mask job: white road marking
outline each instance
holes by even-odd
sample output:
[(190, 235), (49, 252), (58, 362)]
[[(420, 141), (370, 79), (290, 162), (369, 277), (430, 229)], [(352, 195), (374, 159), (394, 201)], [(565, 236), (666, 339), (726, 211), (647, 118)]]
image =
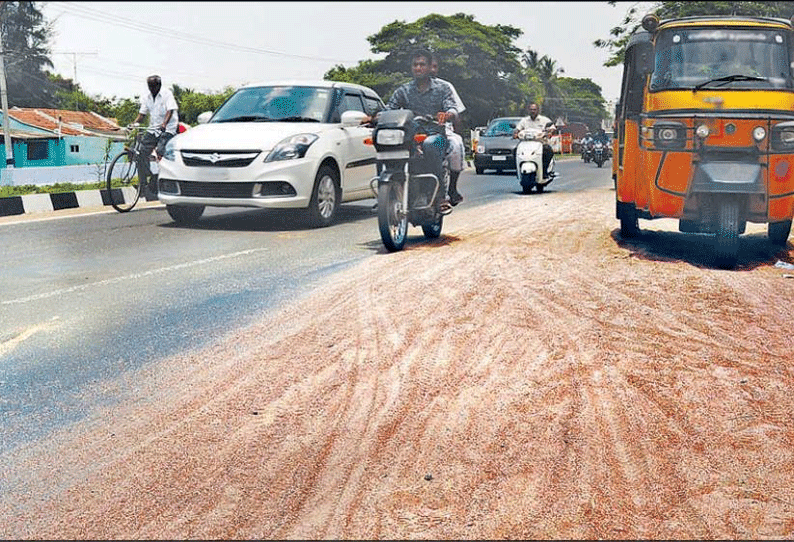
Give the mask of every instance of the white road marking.
[(201, 265), (223, 260), (229, 259), (270, 250), (267, 248), (260, 248), (258, 249), (251, 249), (175, 265), (113, 278), (87, 284), (71, 287), (15, 299), (0, 301), (0, 305), (4, 306), (7, 305), (20, 304), (70, 293), (117, 283), (121, 282), (136, 281), (141, 278), (148, 276)]

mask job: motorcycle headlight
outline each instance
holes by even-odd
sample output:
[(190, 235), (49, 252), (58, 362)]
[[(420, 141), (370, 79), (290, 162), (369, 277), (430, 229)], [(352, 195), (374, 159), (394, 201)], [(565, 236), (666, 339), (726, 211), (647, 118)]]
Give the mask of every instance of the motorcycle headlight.
[(176, 151), (174, 142), (174, 138), (171, 138), (166, 144), (162, 158), (162, 159), (170, 161), (175, 161), (175, 157)]
[(696, 131), (696, 135), (702, 139), (704, 139), (709, 136), (710, 131), (709, 127), (705, 124), (702, 124), (697, 127)]
[(315, 134), (311, 134), (307, 133), (294, 135), (287, 138), (278, 143), (267, 156), (264, 161), (269, 162), (302, 158), (304, 157), (308, 149), (319, 137)]
[(478, 145), (476, 151), (479, 154), (483, 154), (485, 153), (485, 149), (484, 145)]
[(759, 126), (754, 128), (752, 134), (754, 139), (758, 142), (762, 141), (765, 137), (766, 135), (766, 131), (763, 127)]
[(383, 129), (378, 131), (376, 138), (376, 143), (380, 145), (402, 145), (404, 140), (404, 133), (402, 130), (394, 129)]

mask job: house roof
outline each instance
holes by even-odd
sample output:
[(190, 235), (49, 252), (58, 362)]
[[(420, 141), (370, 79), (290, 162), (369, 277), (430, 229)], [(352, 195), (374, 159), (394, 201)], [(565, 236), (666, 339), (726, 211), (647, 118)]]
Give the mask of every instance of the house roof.
[[(29, 132), (24, 130), (14, 129), (9, 129), (11, 140), (36, 140), (57, 139), (57, 136), (54, 134), (47, 135), (39, 133)], [(2, 130), (0, 130), (0, 142), (4, 143), (5, 139), (4, 134)]]
[(22, 123), (42, 129), (57, 133), (60, 125), (60, 135), (102, 135), (117, 136), (123, 134), (121, 127), (112, 119), (105, 118), (97, 113), (43, 108), (24, 108), (14, 107), (8, 110), (9, 116)]

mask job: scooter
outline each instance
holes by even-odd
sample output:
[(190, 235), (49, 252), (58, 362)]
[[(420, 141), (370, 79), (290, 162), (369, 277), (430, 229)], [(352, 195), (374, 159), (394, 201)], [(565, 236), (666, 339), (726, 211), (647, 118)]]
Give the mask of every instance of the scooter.
[(518, 132), (516, 136), (520, 141), (516, 149), (516, 172), (524, 194), (529, 194), (534, 187), (538, 193), (543, 192), (546, 186), (556, 178), (557, 174), (554, 170), (555, 162), (553, 157), (548, 168), (548, 173), (544, 176), (543, 167), (543, 145), (548, 136), (547, 132), (530, 129), (526, 129)]

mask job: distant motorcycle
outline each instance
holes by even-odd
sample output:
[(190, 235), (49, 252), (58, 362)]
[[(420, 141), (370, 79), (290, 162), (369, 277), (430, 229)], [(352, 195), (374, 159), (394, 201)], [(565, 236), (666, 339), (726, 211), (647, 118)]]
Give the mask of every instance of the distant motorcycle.
[(524, 194), (529, 194), (534, 187), (537, 192), (543, 192), (544, 188), (558, 175), (554, 171), (555, 162), (553, 157), (549, 165), (548, 172), (544, 172), (542, 159), (543, 151), (543, 145), (547, 140), (549, 134), (545, 131), (526, 129), (518, 132), (516, 136), (520, 141), (516, 149), (516, 172)]
[(376, 150), (376, 161), (379, 175), (371, 180), (371, 186), (377, 198), (378, 224), (381, 237), (385, 247), (390, 251), (400, 251), (406, 242), (408, 223), (422, 228), (425, 238), (436, 238), (440, 236), (443, 224), (443, 217), (453, 209), (446, 200), (449, 171), (445, 160), (440, 166), (441, 178), (434, 172), (439, 171), (439, 165), (422, 151), (422, 143), (430, 136), (445, 137), (445, 127), (430, 117), (416, 116), (410, 110), (387, 110), (381, 112), (372, 136), (372, 140)]
[(581, 153), (582, 160), (586, 163), (592, 162), (593, 154), (593, 141), (589, 141), (582, 144)]
[(593, 145), (592, 158), (593, 160), (599, 168), (602, 167), (603, 163), (608, 159), (608, 150), (605, 145), (602, 141), (598, 140)]

